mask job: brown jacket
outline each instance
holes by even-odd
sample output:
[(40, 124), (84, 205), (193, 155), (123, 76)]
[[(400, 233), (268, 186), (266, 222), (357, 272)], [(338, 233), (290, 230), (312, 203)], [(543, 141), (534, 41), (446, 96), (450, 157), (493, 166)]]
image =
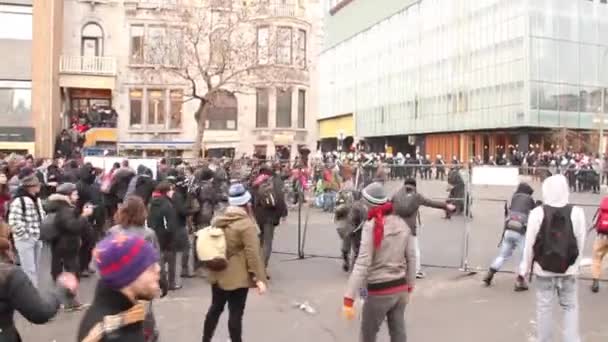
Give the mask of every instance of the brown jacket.
[(241, 288), (247, 288), (255, 286), (255, 280), (266, 281), (266, 275), (264, 265), (261, 259), (260, 246), (258, 237), (257, 226), (254, 219), (243, 208), (230, 206), (226, 209), (224, 213), (216, 217), (211, 224), (212, 226), (225, 229), (226, 244), (228, 260), (228, 266), (224, 271), (218, 272), (209, 271), (208, 279), (211, 284), (217, 284), (221, 289), (229, 291)]
[(366, 222), (363, 228), (360, 250), (347, 286), (345, 297), (355, 299), (359, 289), (366, 284), (370, 285), (386, 283), (404, 278), (410, 287), (414, 287), (416, 272), (416, 255), (412, 232), (404, 220), (396, 215), (385, 216), (384, 237), (379, 248), (375, 250), (373, 240), (374, 221), (370, 220)]

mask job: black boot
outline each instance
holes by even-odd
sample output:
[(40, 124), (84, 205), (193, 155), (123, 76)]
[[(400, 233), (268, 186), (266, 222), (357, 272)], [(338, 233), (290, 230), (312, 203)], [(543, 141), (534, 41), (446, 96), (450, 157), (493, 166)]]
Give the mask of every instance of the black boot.
[(344, 272), (348, 272), (350, 268), (350, 264), (348, 252), (342, 252), (343, 263), (342, 268)]
[(593, 293), (598, 293), (599, 291), (600, 286), (599, 281), (598, 279), (594, 279), (592, 285), (591, 289)]
[(490, 268), (486, 276), (484, 277), (483, 282), (484, 282), (486, 286), (490, 286), (492, 282), (494, 276), (497, 271), (491, 268)]

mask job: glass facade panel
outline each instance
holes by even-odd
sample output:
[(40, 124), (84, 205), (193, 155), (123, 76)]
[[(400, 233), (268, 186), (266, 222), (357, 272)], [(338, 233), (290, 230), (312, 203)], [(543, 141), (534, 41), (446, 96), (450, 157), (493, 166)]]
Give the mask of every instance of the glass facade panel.
[(357, 133), (361, 137), (457, 131), (520, 126), (550, 126), (567, 125), (573, 128), (588, 128), (582, 114), (605, 109), (601, 94), (608, 89), (608, 34), (599, 34), (608, 31), (608, 4), (586, 0), (457, 0), (445, 1), (430, 0), (415, 3), (391, 17), (339, 44), (321, 55), (321, 117), (351, 113), (356, 113)]

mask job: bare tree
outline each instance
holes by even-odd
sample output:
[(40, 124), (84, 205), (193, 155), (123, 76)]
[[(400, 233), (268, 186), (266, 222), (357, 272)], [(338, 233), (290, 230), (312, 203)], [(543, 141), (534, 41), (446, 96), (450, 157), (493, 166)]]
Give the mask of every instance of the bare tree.
[(198, 101), (198, 107), (194, 115), (197, 125), (197, 132), (194, 147), (195, 156), (200, 156), (202, 152), (202, 143), (210, 110), (215, 106), (222, 106), (216, 102), (222, 92), (254, 94), (255, 88), (284, 84), (291, 72), (289, 68), (284, 68), (273, 66), (270, 52), (277, 43), (277, 38), (271, 39), (269, 33), (258, 43), (258, 26), (270, 9), (264, 3), (251, 5), (229, 0), (198, 0), (196, 5), (178, 7), (178, 25), (166, 30), (166, 34), (153, 42), (150, 48), (155, 64), (160, 66), (156, 70), (175, 76), (188, 84), (187, 100)]

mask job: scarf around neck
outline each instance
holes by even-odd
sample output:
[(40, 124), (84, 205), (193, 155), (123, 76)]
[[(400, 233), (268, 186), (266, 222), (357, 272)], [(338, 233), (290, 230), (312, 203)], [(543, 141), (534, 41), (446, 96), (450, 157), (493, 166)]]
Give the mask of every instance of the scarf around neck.
[(371, 208), (368, 213), (368, 220), (374, 220), (374, 224), (373, 237), (374, 248), (377, 249), (381, 246), (382, 240), (384, 236), (384, 232), (385, 216), (393, 212), (393, 204), (389, 202), (384, 204)]

